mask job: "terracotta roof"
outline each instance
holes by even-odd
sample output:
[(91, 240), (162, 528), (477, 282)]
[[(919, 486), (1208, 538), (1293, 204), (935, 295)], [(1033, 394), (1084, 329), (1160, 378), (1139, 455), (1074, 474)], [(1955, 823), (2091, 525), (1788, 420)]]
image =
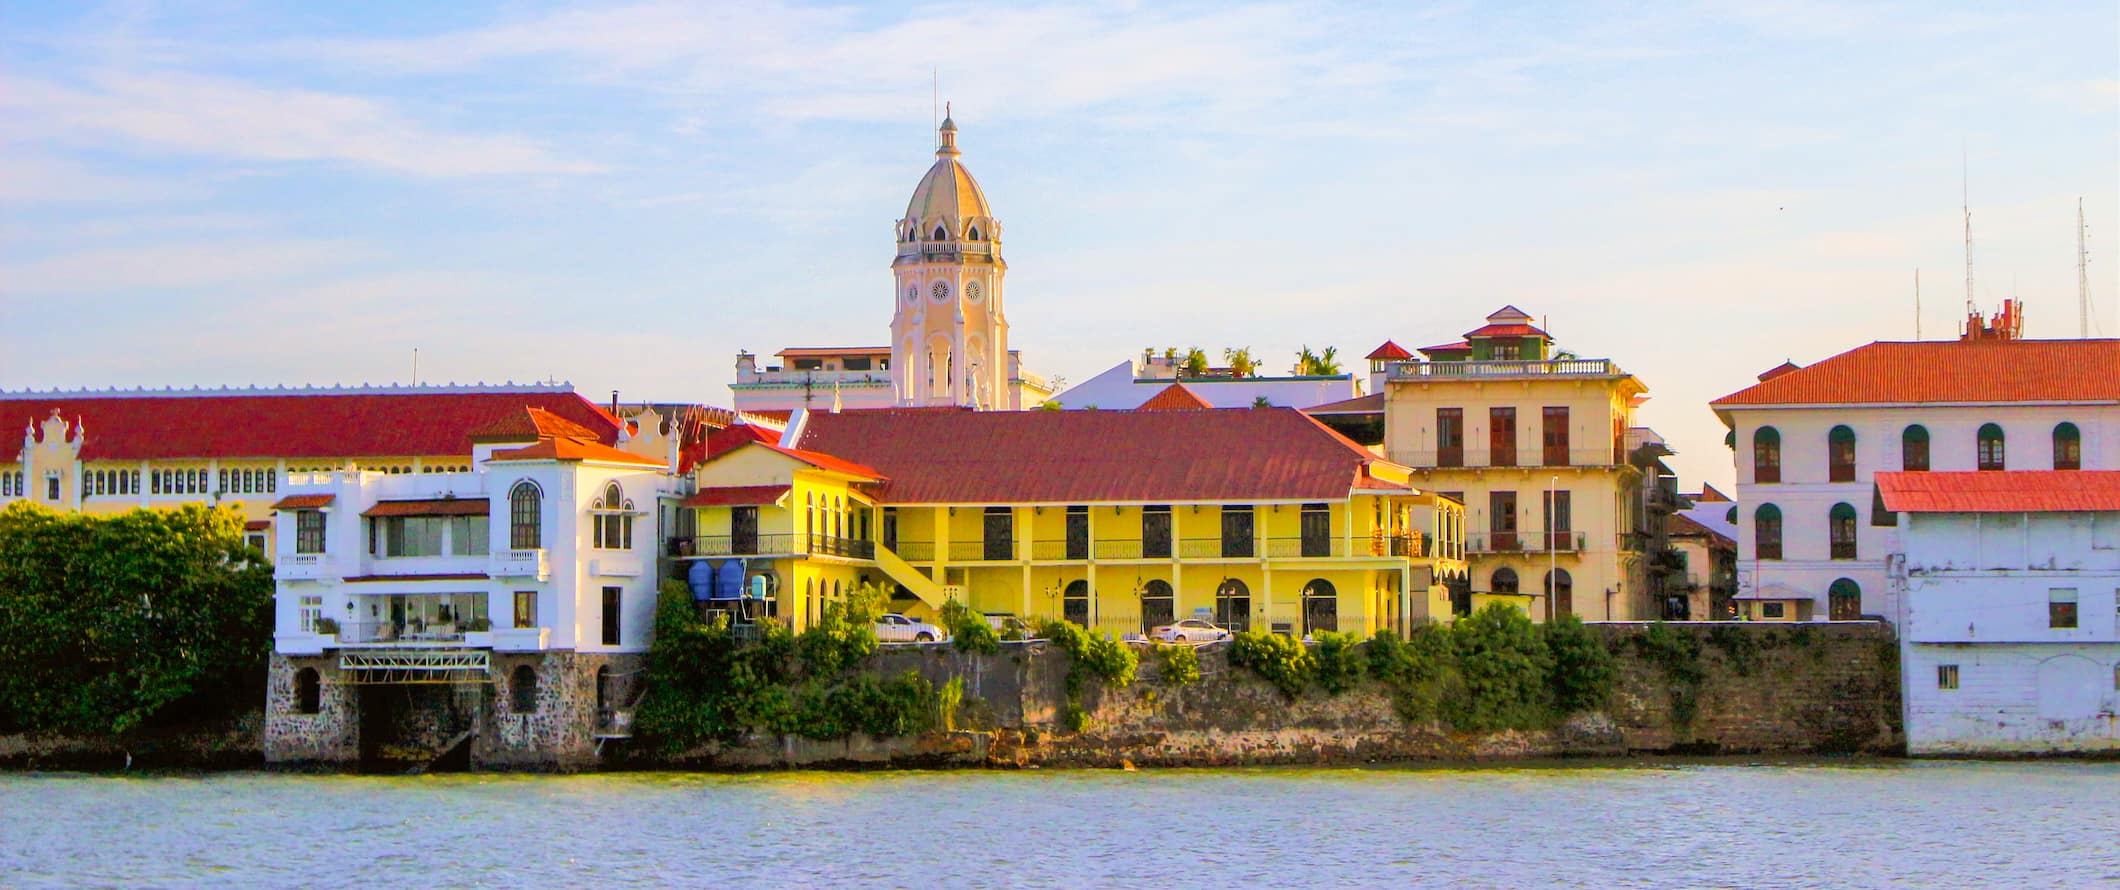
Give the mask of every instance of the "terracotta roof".
[(1895, 512), (2065, 512), (2120, 511), (2120, 471), (2026, 470), (2022, 471), (1910, 472), (1878, 472), (1874, 478), (1887, 510)]
[(262, 531), (272, 528), (273, 523), (269, 520), (247, 520), (244, 525), (245, 531)]
[(1390, 339), (1364, 357), (1369, 360), (1401, 360), (1411, 358), (1412, 354)]
[(664, 461), (639, 455), (597, 442), (571, 438), (547, 438), (529, 446), (495, 451), (489, 460), (498, 462), (541, 460), (580, 461), (584, 460), (654, 466), (664, 466)]
[(1423, 354), (1464, 352), (1468, 352), (1472, 349), (1470, 343), (1462, 340), (1452, 343), (1423, 347), (1417, 350)]
[(703, 488), (687, 498), (682, 505), (688, 507), (744, 506), (773, 504), (790, 491), (792, 486), (782, 485), (763, 485), (759, 486), (727, 486)]
[(1134, 410), (1155, 411), (1184, 410), (1211, 410), (1215, 407), (1181, 383), (1174, 383), (1152, 396)]
[(757, 446), (797, 459), (819, 469), (875, 480), (887, 478), (882, 473), (868, 466), (830, 454), (809, 450), (785, 447), (769, 442), (758, 442)]
[(1730, 502), (1734, 500), (1708, 483), (1703, 483), (1701, 492), (1697, 498), (1698, 503), (1713, 503)]
[(1521, 323), (1509, 323), (1507, 324), (1489, 324), (1464, 334), (1467, 339), (1475, 338), (1520, 337), (1533, 336), (1550, 339), (1550, 335), (1535, 326)]
[[(510, 442), (533, 441), (547, 437), (571, 437), (595, 440), (602, 438), (594, 431), (542, 408), (526, 405), (520, 410), (508, 413), (471, 431), (470, 438), (472, 442)], [(627, 420), (628, 429), (638, 429), (632, 420)]]
[(748, 424), (739, 424), (710, 432), (706, 440), (706, 455), (717, 455), (749, 442), (776, 442), (779, 437), (778, 433)]
[(1384, 410), (1384, 393), (1374, 393), (1350, 399), (1314, 406), (1303, 410), (1306, 414), (1321, 415), (1377, 414)]
[(1783, 363), (1760, 373), (1756, 378), (1759, 382), (1765, 382), (1784, 375), (1802, 369), (1792, 361), (1784, 361)]
[(335, 500), (335, 495), (327, 494), (297, 494), (285, 496), (273, 504), (271, 510), (312, 509), (328, 506)]
[(490, 500), (470, 498), (381, 501), (362, 513), (363, 517), (406, 516), (488, 516), (491, 508)]
[(1799, 369), (1787, 372), (1711, 402), (1716, 408), (1767, 405), (2058, 402), (2111, 402), (2120, 400), (2120, 339), (2064, 340), (1874, 342)]
[(799, 442), (804, 449), (838, 455), (876, 468), (889, 479), (880, 496), (885, 503), (1003, 504), (1007, 503), (1168, 502), (1227, 500), (1338, 500), (1363, 481), (1363, 467), (1381, 460), (1291, 407), (1254, 409), (1169, 412), (1109, 411), (933, 413), (863, 412), (811, 415)]
[(470, 432), (531, 406), (542, 409), (589, 430), (601, 441), (615, 441), (618, 422), (602, 409), (573, 392), (523, 391), (193, 395), (186, 393), (113, 397), (16, 395), (0, 396), (0, 420), (17, 424), (7, 428), (19, 432), (25, 422), (41, 424), (57, 409), (68, 422), (82, 421), (87, 431), (83, 460), (154, 460), (188, 458), (340, 458), (468, 455), (471, 451)]

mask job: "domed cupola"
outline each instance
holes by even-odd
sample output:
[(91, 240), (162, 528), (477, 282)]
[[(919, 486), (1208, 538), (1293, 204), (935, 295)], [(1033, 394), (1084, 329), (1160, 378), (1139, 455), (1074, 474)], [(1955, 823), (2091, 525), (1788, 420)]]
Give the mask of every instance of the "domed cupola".
[(998, 257), (999, 226), (978, 183), (958, 158), (962, 155), (957, 146), (957, 125), (947, 115), (939, 128), (939, 143), (935, 160), (914, 191), (905, 214), (897, 226), (900, 257), (910, 257), (939, 250), (960, 251)]

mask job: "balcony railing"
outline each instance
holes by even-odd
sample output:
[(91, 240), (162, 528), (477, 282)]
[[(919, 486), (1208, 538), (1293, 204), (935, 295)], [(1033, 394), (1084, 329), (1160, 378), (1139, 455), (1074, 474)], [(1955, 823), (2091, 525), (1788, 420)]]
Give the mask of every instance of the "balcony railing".
[(1179, 542), (1178, 551), (1181, 558), (1253, 558), (1257, 551), (1256, 542), (1249, 537), (1235, 538), (1216, 537), (1212, 538), (1188, 539)]
[(1012, 542), (1003, 541), (959, 541), (950, 543), (950, 562), (984, 562), (1011, 561), (1015, 559)]
[(902, 559), (911, 562), (933, 562), (936, 552), (934, 542), (930, 541), (915, 541), (901, 540), (889, 549)]
[(296, 553), (279, 558), (274, 566), (274, 572), (277, 577), (285, 579), (313, 579), (321, 576), (326, 554), (318, 553)]
[[(1095, 540), (1092, 550), (1096, 559), (1142, 559), (1144, 552), (1143, 542), (1137, 539)], [(1169, 542), (1160, 542), (1163, 556), (1157, 558), (1168, 558)]]
[(1266, 541), (1266, 555), (1271, 558), (1333, 558), (1346, 556), (1346, 541), (1337, 538), (1312, 536), (1302, 537), (1271, 538)]
[(1049, 541), (1037, 541), (1032, 544), (1033, 559), (1042, 561), (1087, 560), (1090, 552), (1089, 542), (1085, 538), (1072, 541), (1061, 540)]
[(867, 559), (874, 558), (874, 544), (868, 541), (820, 534), (773, 533), (752, 535), (678, 536), (667, 539), (666, 552), (673, 557), (693, 557), (772, 556), (805, 554)]
[(418, 622), (392, 621), (375, 622), (343, 622), (338, 625), (338, 642), (342, 644), (379, 644), (390, 643), (421, 644), (462, 642), (465, 638), (466, 627), (456, 623), (424, 625)]
[(1586, 533), (1578, 531), (1558, 531), (1549, 533), (1533, 532), (1526, 533), (1514, 532), (1498, 533), (1492, 532), (1468, 534), (1466, 543), (1468, 551), (1476, 553), (1521, 552), (1535, 553), (1556, 552), (1581, 552), (1587, 549)]
[(543, 578), (547, 576), (546, 552), (543, 548), (525, 549), (494, 550), (489, 557), (489, 574), (495, 577), (533, 577)]
[(1392, 381), (1433, 378), (1552, 376), (1612, 376), (1620, 373), (1615, 364), (1608, 359), (1558, 359), (1538, 361), (1393, 362), (1387, 368), (1388, 379)]

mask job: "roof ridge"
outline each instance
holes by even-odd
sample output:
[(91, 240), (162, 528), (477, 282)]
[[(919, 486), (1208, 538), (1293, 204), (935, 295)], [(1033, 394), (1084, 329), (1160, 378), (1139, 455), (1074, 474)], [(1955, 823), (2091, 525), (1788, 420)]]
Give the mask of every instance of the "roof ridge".
[(150, 387), (92, 389), (10, 390), (0, 389), (0, 399), (57, 398), (80, 399), (156, 397), (160, 398), (367, 395), (427, 395), (515, 393), (532, 394), (565, 394), (575, 392), (571, 382), (551, 383), (516, 383), (511, 380), (501, 383), (395, 384), (323, 385), (220, 387)]

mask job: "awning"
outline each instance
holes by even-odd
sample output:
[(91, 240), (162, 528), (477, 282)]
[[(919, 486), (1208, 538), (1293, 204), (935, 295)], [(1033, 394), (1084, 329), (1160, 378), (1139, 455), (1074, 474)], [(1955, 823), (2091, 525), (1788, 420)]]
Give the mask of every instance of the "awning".
[(329, 506), (335, 499), (335, 495), (325, 494), (300, 494), (283, 497), (271, 507), (275, 510), (314, 509)]
[(380, 502), (361, 514), (367, 517), (408, 516), (488, 516), (491, 510), (491, 501), (484, 499), (451, 498), (447, 499), (434, 499), (391, 501)]
[(686, 507), (743, 506), (769, 505), (776, 502), (790, 491), (790, 485), (766, 485), (762, 486), (730, 486), (703, 488), (687, 498), (682, 504)]
[(244, 529), (248, 532), (263, 531), (272, 528), (272, 522), (268, 520), (250, 520), (245, 523)]

